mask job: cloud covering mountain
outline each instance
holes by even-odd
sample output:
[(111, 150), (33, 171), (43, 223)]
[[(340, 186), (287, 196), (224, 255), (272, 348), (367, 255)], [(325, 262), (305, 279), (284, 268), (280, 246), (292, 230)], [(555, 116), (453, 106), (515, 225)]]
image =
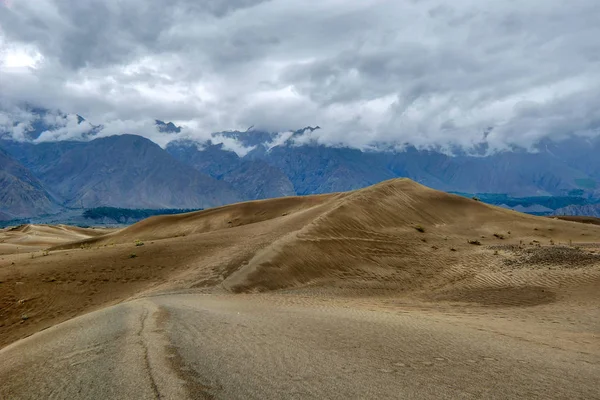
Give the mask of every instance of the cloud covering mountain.
[[(377, 144), (402, 144), (474, 147), (485, 141), (493, 149), (504, 149), (516, 144), (527, 148), (544, 137), (558, 139), (571, 134), (593, 136), (600, 132), (600, 24), (600, 4), (595, 0), (452, 1), (430, 0), (326, 0), (315, 2), (292, 0), (167, 1), (163, 0), (78, 0), (7, 1), (0, 4), (0, 122), (18, 139), (27, 128), (22, 104), (83, 115), (95, 126), (104, 125), (101, 136), (123, 133), (141, 134), (164, 146), (171, 139), (156, 127), (155, 118), (186, 127), (177, 136), (203, 142), (210, 138), (209, 133), (232, 129), (244, 130), (252, 125), (261, 130), (279, 132), (316, 123), (324, 129), (306, 133), (302, 140), (364, 148)], [(59, 140), (81, 137), (86, 127), (71, 118), (58, 121), (55, 132), (42, 135), (40, 140)]]

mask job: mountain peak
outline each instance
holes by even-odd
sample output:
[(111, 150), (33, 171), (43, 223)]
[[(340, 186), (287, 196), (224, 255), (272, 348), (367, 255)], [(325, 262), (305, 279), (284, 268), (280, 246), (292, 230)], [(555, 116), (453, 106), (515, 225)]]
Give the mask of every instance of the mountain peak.
[(181, 127), (176, 125), (172, 122), (165, 123), (164, 121), (156, 119), (155, 123), (161, 133), (180, 133), (181, 131)]

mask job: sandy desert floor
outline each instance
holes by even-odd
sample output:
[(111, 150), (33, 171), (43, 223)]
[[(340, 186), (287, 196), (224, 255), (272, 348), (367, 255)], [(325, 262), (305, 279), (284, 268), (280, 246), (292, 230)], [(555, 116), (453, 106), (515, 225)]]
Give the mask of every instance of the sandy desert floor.
[(0, 231), (0, 398), (537, 398), (600, 399), (600, 226), (520, 214), (429, 189), (402, 178), (350, 193), (249, 202), (183, 215), (154, 217), (121, 230), (82, 229), (63, 226), (26, 226)]

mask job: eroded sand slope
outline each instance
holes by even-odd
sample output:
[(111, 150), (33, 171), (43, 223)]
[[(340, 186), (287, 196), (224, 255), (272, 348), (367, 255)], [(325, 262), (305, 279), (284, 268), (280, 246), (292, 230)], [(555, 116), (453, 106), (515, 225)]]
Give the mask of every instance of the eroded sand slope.
[[(529, 216), (427, 188), (406, 179), (396, 179), (354, 192), (249, 202), (181, 215), (154, 217), (118, 231), (85, 230), (67, 227), (27, 226), (0, 231), (0, 347), (47, 328), (53, 328), (5, 348), (0, 355), (9, 361), (0, 372), (6, 394), (16, 398), (35, 398), (51, 386), (58, 397), (82, 393), (92, 396), (127, 396), (136, 392), (142, 398), (215, 397), (219, 398), (310, 397), (346, 398), (352, 394), (394, 399), (394, 392), (410, 397), (520, 398), (593, 398), (598, 384), (591, 378), (600, 374), (600, 225)], [(31, 374), (16, 378), (16, 371), (35, 371), (50, 360), (61, 373), (81, 373), (81, 379), (54, 385), (51, 370), (42, 384), (30, 386)], [(119, 362), (137, 366), (127, 371), (132, 381), (96, 386), (99, 376), (119, 375)], [(77, 350), (65, 359), (60, 350), (67, 343)], [(101, 309), (63, 324), (58, 323)], [(271, 368), (278, 373), (258, 373)], [(233, 362), (241, 356), (246, 363)], [(419, 389), (429, 381), (429, 389)]]
[(354, 192), (318, 196), (294, 197), (243, 203), (182, 215), (154, 217), (113, 233), (64, 227), (28, 226), (0, 232), (4, 254), (0, 258), (1, 304), (1, 338), (3, 345), (68, 318), (142, 294), (173, 289), (198, 288), (221, 292), (256, 292), (285, 289), (353, 296), (397, 296), (431, 302), (453, 302), (494, 306), (532, 305), (568, 301), (596, 301), (598, 297), (594, 289), (600, 282), (600, 226), (530, 216), (494, 207), (472, 200), (432, 190), (406, 179), (397, 179)]

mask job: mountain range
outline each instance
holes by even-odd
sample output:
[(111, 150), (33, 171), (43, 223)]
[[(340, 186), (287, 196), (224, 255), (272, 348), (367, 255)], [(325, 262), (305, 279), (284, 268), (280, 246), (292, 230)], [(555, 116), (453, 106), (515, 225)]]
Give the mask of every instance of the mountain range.
[(4, 150), (0, 149), (0, 220), (7, 220), (18, 217), (43, 214), (58, 211), (59, 207), (44, 188), (40, 181), (26, 168), (10, 156)]
[[(396, 177), (406, 177), (439, 190), (469, 193), (497, 193), (515, 197), (542, 196), (569, 196), (586, 199), (591, 205), (600, 195), (600, 157), (600, 138), (571, 137), (559, 142), (543, 140), (531, 151), (515, 148), (510, 151), (466, 153), (458, 148), (452, 155), (440, 150), (420, 149), (408, 145), (401, 150), (384, 149), (364, 151), (352, 148), (327, 146), (311, 142), (300, 144), (294, 140), (308, 131), (317, 131), (320, 127), (307, 127), (294, 132), (284, 141), (279, 134), (255, 130), (222, 132), (212, 135), (215, 139), (200, 143), (179, 137), (182, 128), (171, 122), (156, 120), (157, 131), (173, 139), (163, 148), (146, 138), (128, 134), (98, 137), (103, 127), (94, 125), (77, 115), (76, 124), (86, 124), (88, 131), (79, 140), (43, 141), (37, 140), (52, 131), (53, 125), (37, 121), (22, 141), (0, 133), (0, 220), (54, 213), (64, 208), (90, 208), (102, 206), (155, 209), (160, 208), (207, 208), (239, 201), (354, 190)], [(235, 141), (248, 150), (238, 155), (215, 138), (222, 137)], [(572, 207), (562, 212), (579, 212)]]

